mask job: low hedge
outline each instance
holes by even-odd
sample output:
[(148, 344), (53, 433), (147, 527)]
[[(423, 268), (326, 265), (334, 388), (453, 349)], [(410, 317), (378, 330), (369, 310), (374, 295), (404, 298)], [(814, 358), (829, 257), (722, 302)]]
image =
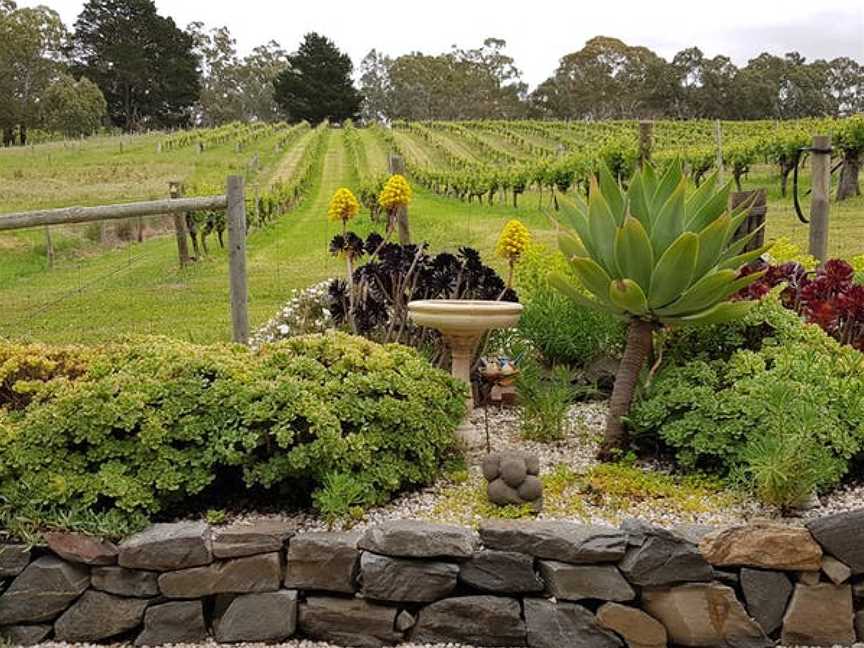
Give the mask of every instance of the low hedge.
[(396, 345), (383, 346), (343, 333), (295, 338), (270, 345), (254, 353), (237, 346), (197, 346), (160, 337), (97, 348), (61, 348), (0, 343), (0, 503), (6, 519), (55, 521), (106, 516), (118, 524), (137, 526), (165, 512), (189, 509), (199, 493), (225, 503), (244, 498), (246, 489), (266, 489), (295, 499), (319, 495), (325, 483), (349, 483), (354, 503), (369, 505), (385, 501), (399, 490), (433, 481), (454, 444), (453, 432), (464, 413), (464, 387), (441, 370), (434, 369), (413, 350)]

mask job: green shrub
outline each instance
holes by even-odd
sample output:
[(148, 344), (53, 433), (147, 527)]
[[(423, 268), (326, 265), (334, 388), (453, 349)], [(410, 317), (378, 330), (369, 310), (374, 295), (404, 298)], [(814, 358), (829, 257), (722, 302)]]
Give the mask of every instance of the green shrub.
[(516, 382), (519, 396), (519, 407), (520, 429), (526, 439), (549, 443), (563, 439), (566, 431), (567, 415), (574, 396), (572, 371), (565, 366), (558, 366), (547, 372), (531, 358), (522, 363)]
[(338, 473), (355, 481), (364, 505), (382, 502), (399, 490), (433, 481), (454, 444), (453, 431), (464, 413), (464, 387), (444, 373), (429, 366), (414, 350), (395, 345), (384, 346), (336, 332), (329, 335), (300, 337), (270, 345), (255, 353), (236, 346), (196, 346), (162, 338), (147, 339), (96, 349), (51, 350), (44, 347), (0, 344), (0, 497), (6, 517), (56, 518), (74, 510), (77, 517), (98, 513), (140, 522), (164, 512), (193, 509), (196, 496), (206, 493), (213, 508), (244, 496), (246, 488), (268, 489), (309, 498), (319, 491), (328, 475)]
[(573, 366), (583, 366), (599, 355), (619, 355), (623, 345), (625, 330), (624, 323), (610, 315), (575, 303), (548, 284), (547, 277), (552, 271), (569, 273), (569, 267), (561, 252), (552, 252), (538, 244), (529, 247), (517, 267), (516, 283), (524, 309), (519, 325), (519, 334), (541, 353), (548, 365), (566, 364)]
[[(768, 502), (787, 506), (799, 500), (802, 492), (834, 485), (848, 472), (850, 461), (864, 449), (864, 355), (831, 339), (816, 326), (804, 324), (796, 314), (786, 310), (773, 298), (768, 298), (738, 323), (675, 334), (668, 341), (665, 364), (631, 413), (630, 422), (642, 441), (658, 439), (673, 450), (679, 463), (687, 469), (701, 468), (739, 477)], [(776, 478), (777, 473), (789, 470), (785, 482)]]

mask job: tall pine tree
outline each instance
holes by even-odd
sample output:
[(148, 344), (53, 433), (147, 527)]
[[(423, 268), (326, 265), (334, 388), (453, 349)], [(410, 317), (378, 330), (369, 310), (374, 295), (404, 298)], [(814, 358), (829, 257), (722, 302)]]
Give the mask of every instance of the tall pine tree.
[(327, 119), (339, 122), (349, 118), (357, 119), (362, 101), (362, 97), (353, 85), (351, 77), (353, 65), (349, 57), (338, 49), (332, 41), (316, 33), (308, 33), (297, 52), (288, 57), (289, 67), (280, 74), (274, 83), (276, 101), (292, 121), (307, 121), (316, 124)]

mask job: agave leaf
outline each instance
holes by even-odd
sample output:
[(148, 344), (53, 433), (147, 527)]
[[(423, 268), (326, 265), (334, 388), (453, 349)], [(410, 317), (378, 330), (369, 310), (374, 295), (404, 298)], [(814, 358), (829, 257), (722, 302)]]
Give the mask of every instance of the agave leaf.
[(612, 175), (605, 163), (601, 163), (599, 171), (599, 187), (618, 226), (623, 224), (625, 213), (625, 198), (616, 179)]
[[(586, 244), (591, 246), (593, 252), (592, 256), (610, 274), (617, 274), (614, 253), (614, 244), (617, 225), (614, 217), (607, 203), (601, 193), (597, 188), (596, 180), (592, 180), (592, 190), (589, 202), (589, 210), (588, 227), (590, 242)], [(580, 236), (585, 244), (586, 243), (585, 238)]]
[(633, 178), (628, 189), (628, 195), (629, 213), (641, 223), (646, 232), (650, 233), (653, 227), (652, 218), (652, 211), (650, 207), (650, 203), (646, 195), (644, 183), (644, 172), (641, 174), (637, 173)]
[(731, 185), (728, 182), (722, 189), (708, 198), (700, 208), (688, 216), (687, 227), (690, 231), (699, 232), (711, 223), (715, 221), (719, 216), (727, 210)]
[(650, 205), (657, 190), (658, 180), (656, 173), (652, 164), (645, 164), (641, 171), (641, 179), (644, 193), (649, 202), (647, 203)]
[(574, 257), (589, 257), (591, 256), (579, 238), (567, 232), (561, 232), (558, 237), (559, 248), (568, 261)]
[(563, 219), (563, 223), (571, 228), (576, 234), (592, 257), (596, 256), (596, 251), (590, 239), (590, 235), (588, 223), (587, 207), (585, 213), (572, 208), (565, 208), (562, 204), (562, 208), (559, 213)]
[(726, 247), (721, 258), (723, 260), (731, 258), (740, 254), (747, 246), (764, 228), (766, 224), (763, 223), (759, 228), (743, 236)]
[(604, 302), (608, 302), (608, 298), (609, 286), (612, 279), (600, 265), (591, 258), (578, 257), (571, 259), (571, 265), (576, 273), (580, 281), (585, 288), (600, 301)]
[(743, 208), (739, 205), (736, 209), (731, 212), (730, 217), (730, 227), (727, 236), (727, 244), (732, 240), (735, 234), (743, 223), (748, 218), (750, 211), (750, 206)]
[(677, 300), (668, 306), (658, 309), (657, 314), (663, 316), (679, 316), (703, 311), (718, 302), (723, 300), (727, 295), (725, 291), (736, 279), (738, 273), (733, 270), (721, 270), (708, 275), (697, 281)]
[(634, 315), (645, 315), (648, 311), (648, 306), (647, 299), (643, 290), (636, 282), (630, 279), (612, 280), (609, 289), (609, 298), (612, 304)]
[(554, 288), (573, 301), (580, 305), (610, 313), (619, 317), (623, 317), (627, 314), (622, 310), (606, 302), (601, 302), (585, 295), (564, 275), (559, 272), (551, 272), (548, 277), (549, 284)]
[(661, 318), (661, 322), (670, 326), (687, 325), (709, 325), (718, 324), (739, 319), (744, 316), (755, 303), (751, 301), (738, 301), (736, 302), (722, 302), (702, 312), (682, 317), (677, 317)]
[(652, 198), (652, 206), (655, 211), (662, 208), (677, 189), (684, 179), (680, 160), (676, 159), (668, 165), (664, 174), (660, 179), (655, 192)]
[(684, 211), (686, 187), (686, 181), (682, 180), (658, 213), (651, 232), (651, 237), (655, 258), (659, 258), (666, 250), (684, 231)]
[(615, 255), (618, 269), (621, 277), (633, 279), (646, 293), (650, 288), (651, 275), (654, 267), (654, 255), (650, 239), (642, 223), (629, 215), (625, 220), (623, 226), (617, 229), (615, 244)]
[(708, 176), (686, 201), (686, 221), (688, 224), (692, 221), (693, 217), (714, 195), (714, 190), (718, 180), (718, 172), (715, 172)]
[(680, 297), (692, 282), (699, 251), (699, 237), (691, 232), (686, 232), (677, 238), (662, 255), (657, 263), (651, 278), (651, 285), (649, 293), (649, 304), (652, 309), (662, 308)]
[(700, 243), (699, 252), (694, 276), (699, 277), (705, 274), (719, 262), (723, 253), (729, 222), (729, 215), (724, 213), (712, 223), (698, 234)]
[(719, 268), (722, 269), (739, 269), (746, 264), (758, 258), (772, 247), (771, 243), (749, 252), (741, 254), (725, 260), (720, 263)]

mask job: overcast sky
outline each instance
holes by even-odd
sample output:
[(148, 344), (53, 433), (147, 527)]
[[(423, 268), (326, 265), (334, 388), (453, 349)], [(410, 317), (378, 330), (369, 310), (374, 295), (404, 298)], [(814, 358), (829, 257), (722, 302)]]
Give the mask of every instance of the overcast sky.
[[(155, 0), (161, 13), (171, 15), (181, 28), (198, 19), (210, 26), (227, 25), (237, 40), (241, 53), (273, 38), (293, 52), (305, 32), (316, 31), (327, 36), (352, 57), (356, 66), (372, 47), (395, 56), (411, 51), (439, 53), (455, 45), (466, 48), (478, 46), (487, 36), (502, 38), (532, 87), (550, 75), (563, 55), (580, 49), (586, 40), (598, 34), (617, 37), (632, 45), (644, 45), (668, 59), (685, 47), (698, 46), (709, 56), (726, 53), (739, 65), (765, 50), (778, 55), (796, 49), (808, 59), (848, 56), (864, 63), (864, 0), (714, 0), (707, 2), (696, 0), (617, 0), (594, 2), (571, 0), (427, 0), (421, 2), (381, 0), (352, 1), (332, 0), (244, 0), (230, 3), (217, 0)], [(19, 6), (46, 4), (58, 11), (70, 27), (84, 4), (83, 0), (19, 0)]]

